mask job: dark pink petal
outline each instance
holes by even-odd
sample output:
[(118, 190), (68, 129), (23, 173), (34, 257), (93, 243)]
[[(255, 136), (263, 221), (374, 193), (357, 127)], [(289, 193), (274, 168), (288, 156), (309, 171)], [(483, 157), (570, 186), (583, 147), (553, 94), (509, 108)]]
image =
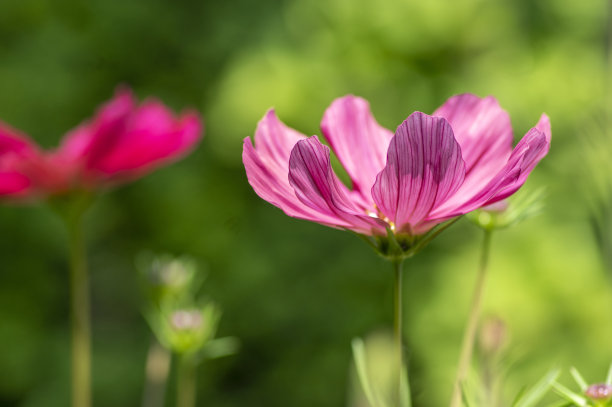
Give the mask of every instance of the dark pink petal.
[(109, 175), (117, 175), (123, 177), (131, 175), (141, 175), (161, 165), (180, 158), (195, 145), (201, 136), (202, 126), (199, 116), (195, 113), (188, 113), (177, 119), (172, 114), (164, 105), (155, 101), (148, 101), (131, 114), (121, 136), (117, 138), (112, 149), (107, 150), (106, 154), (93, 157), (88, 161), (87, 168)]
[(370, 192), (378, 173), (385, 167), (387, 148), (394, 133), (378, 125), (371, 112), (368, 102), (361, 98), (350, 95), (335, 100), (325, 112), (321, 125), (322, 132), (336, 155), (345, 168), (351, 178), (354, 190), (360, 192), (371, 207), (372, 201)]
[(273, 110), (269, 110), (258, 124), (255, 136), (255, 148), (251, 142), (250, 138), (245, 138), (243, 145), (243, 161), (249, 183), (260, 197), (281, 209), (290, 216), (326, 224), (332, 226), (336, 224), (336, 218), (324, 215), (307, 206), (296, 197), (294, 190), (289, 183), (288, 177), (289, 171), (289, 161), (291, 150), (299, 140), (305, 139), (304, 135), (286, 126), (278, 119)]
[(529, 130), (517, 145), (502, 169), (494, 175), (488, 184), (475, 194), (467, 193), (461, 188), (446, 202), (438, 208), (430, 215), (430, 219), (441, 218), (463, 214), (483, 206), (495, 203), (513, 194), (524, 184), (529, 174), (537, 164), (549, 152), (551, 136), (549, 119), (544, 113), (535, 127)]
[(385, 223), (369, 216), (353, 201), (342, 184), (334, 173), (330, 161), (330, 151), (328, 147), (321, 144), (316, 136), (298, 142), (291, 152), (289, 163), (289, 182), (293, 187), (298, 198), (306, 205), (324, 216), (336, 219), (335, 226), (349, 229), (359, 233), (370, 234), (376, 233), (385, 234)]
[(150, 100), (137, 107), (130, 91), (126, 89), (119, 89), (114, 98), (100, 109), (92, 120), (81, 125), (67, 135), (59, 149), (48, 156), (49, 161), (62, 168), (57, 170), (58, 178), (65, 178), (64, 183), (68, 188), (72, 182), (97, 183), (131, 179), (142, 175), (162, 165), (180, 158), (194, 146), (201, 136), (202, 126), (199, 116), (193, 111), (176, 118), (161, 102)]
[(8, 196), (17, 197), (28, 195), (31, 191), (32, 183), (28, 174), (29, 163), (38, 159), (40, 156), (38, 149), (26, 136), (4, 124), (0, 122), (0, 196)]
[(5, 124), (0, 121), (0, 156), (9, 153), (17, 154), (21, 156), (27, 156), (35, 154), (38, 152), (37, 146), (28, 139), (29, 138), (16, 130)]
[(442, 203), (459, 188), (464, 179), (465, 171), (465, 164), (462, 158), (460, 146), (455, 139), (449, 123), (443, 118), (429, 116), (420, 112), (415, 112), (399, 126), (390, 144), (387, 156), (387, 165), (379, 174), (372, 189), (372, 194), (378, 208), (395, 226), (397, 233), (417, 234), (421, 232), (420, 223), (426, 219), (432, 210)]
[(17, 197), (28, 193), (31, 186), (31, 182), (29, 178), (23, 174), (16, 172), (5, 172), (0, 169), (0, 196), (13, 196)]
[(69, 160), (82, 162), (86, 165), (96, 161), (111, 151), (122, 134), (129, 118), (135, 107), (135, 102), (131, 92), (127, 89), (119, 88), (112, 99), (101, 107), (91, 121), (87, 121), (68, 133), (55, 153), (65, 161)]

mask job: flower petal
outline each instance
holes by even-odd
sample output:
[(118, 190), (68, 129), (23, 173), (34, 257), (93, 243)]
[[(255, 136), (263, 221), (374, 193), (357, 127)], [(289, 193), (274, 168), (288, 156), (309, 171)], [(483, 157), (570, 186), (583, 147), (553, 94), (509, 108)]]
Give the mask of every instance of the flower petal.
[(378, 174), (385, 166), (387, 149), (393, 133), (378, 124), (371, 113), (368, 102), (361, 98), (350, 95), (335, 100), (325, 112), (321, 125), (321, 129), (324, 136), (350, 176), (353, 183), (353, 190), (360, 192), (369, 204), (373, 203), (370, 192)]
[(289, 182), (293, 187), (297, 196), (305, 205), (330, 218), (336, 218), (335, 226), (349, 229), (359, 233), (370, 234), (376, 233), (384, 234), (386, 224), (378, 219), (368, 216), (351, 198), (333, 171), (330, 160), (330, 151), (328, 147), (321, 144), (317, 137), (313, 136), (307, 139), (299, 141), (292, 150), (289, 162)]
[(155, 100), (150, 100), (137, 107), (130, 91), (126, 89), (119, 89), (113, 99), (102, 107), (91, 121), (81, 125), (67, 135), (57, 151), (49, 155), (49, 161), (63, 167), (61, 178), (66, 178), (63, 184), (70, 184), (77, 177), (86, 182), (113, 181), (129, 179), (140, 176), (164, 164), (179, 158), (192, 148), (201, 136), (202, 126), (199, 116), (194, 112), (187, 113), (177, 118), (161, 103)]
[(27, 194), (31, 186), (31, 182), (29, 178), (23, 174), (18, 172), (7, 172), (0, 170), (0, 196), (15, 196), (15, 197)]
[(455, 216), (466, 213), (483, 206), (495, 203), (513, 194), (524, 184), (529, 174), (537, 164), (549, 152), (551, 137), (549, 117), (543, 114), (535, 127), (529, 130), (513, 150), (509, 158), (501, 170), (491, 178), (488, 184), (475, 194), (467, 193), (461, 188), (446, 202), (431, 214), (430, 219), (441, 217)]
[(428, 217), (429, 213), (456, 191), (464, 180), (465, 164), (461, 155), (461, 149), (454, 137), (449, 123), (443, 118), (429, 116), (420, 112), (415, 112), (399, 126), (390, 144), (387, 156), (387, 165), (379, 174), (372, 189), (372, 195), (380, 211), (395, 224), (396, 231), (400, 233), (418, 234), (422, 232), (419, 226), (422, 221)]
[(289, 161), (291, 150), (299, 140), (306, 139), (304, 135), (284, 125), (277, 117), (275, 113), (271, 108), (258, 124), (255, 134), (255, 148), (248, 137), (244, 139), (242, 156), (248, 180), (258, 196), (284, 211), (287, 215), (330, 225), (335, 225), (336, 218), (323, 215), (302, 203), (296, 196), (293, 188), (289, 183), (288, 177), (289, 171)]
[(31, 192), (32, 182), (27, 174), (27, 170), (29, 163), (39, 157), (38, 148), (24, 135), (3, 123), (0, 123), (0, 196), (21, 196), (26, 195)]
[(61, 157), (62, 161), (81, 162), (88, 166), (96, 162), (114, 148), (115, 144), (125, 128), (129, 116), (136, 106), (131, 91), (120, 87), (112, 99), (101, 107), (91, 121), (86, 121), (67, 134), (62, 141), (59, 148), (51, 155)]
[(88, 160), (88, 169), (98, 171), (108, 175), (124, 177), (138, 176), (171, 161), (177, 160), (193, 147), (200, 137), (202, 130), (202, 126), (199, 116), (194, 112), (190, 112), (177, 119), (172, 114), (164, 105), (156, 101), (148, 101), (132, 113), (121, 135), (117, 137), (114, 146), (110, 146), (106, 153)]
[(491, 96), (480, 98), (472, 94), (462, 94), (451, 97), (438, 109), (434, 112), (433, 116), (443, 117), (450, 123), (455, 137), (461, 148), (463, 158), (466, 164), (466, 177), (471, 172), (483, 167), (490, 167), (495, 163), (506, 162), (512, 150), (513, 135), (509, 115), (499, 104), (497, 100)]

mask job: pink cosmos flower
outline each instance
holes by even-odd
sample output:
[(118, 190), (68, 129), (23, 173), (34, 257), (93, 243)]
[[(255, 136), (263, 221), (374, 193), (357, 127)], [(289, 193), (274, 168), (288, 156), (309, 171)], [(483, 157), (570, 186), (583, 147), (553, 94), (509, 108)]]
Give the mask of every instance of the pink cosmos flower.
[(93, 189), (132, 180), (181, 157), (194, 147), (201, 135), (202, 127), (198, 113), (188, 112), (176, 118), (160, 101), (150, 99), (138, 105), (130, 91), (122, 88), (117, 91), (113, 99), (103, 105), (92, 119), (81, 124), (66, 135), (56, 150), (43, 151), (25, 136), (0, 122), (0, 195), (19, 198), (46, 195), (60, 194), (75, 189)]
[(321, 125), (323, 135), (353, 181), (351, 190), (341, 182), (333, 171), (330, 160), (330, 148), (320, 142), (317, 136), (307, 137), (283, 124), (276, 116), (274, 110), (268, 111), (257, 127), (254, 146), (248, 137), (244, 140), (243, 160), (249, 182), (259, 196), (283, 210), (287, 215), (371, 236), (385, 236), (389, 229), (396, 236), (412, 237), (423, 235), (442, 222), (506, 198), (520, 188), (533, 168), (549, 150), (551, 133), (549, 119), (544, 113), (535, 127), (530, 129), (513, 150), (513, 135), (509, 116), (493, 97), (480, 98), (469, 93), (452, 97), (430, 116), (420, 112), (412, 113), (397, 129), (395, 134), (379, 125), (371, 114), (368, 102), (361, 98), (349, 95), (335, 100), (325, 112)]

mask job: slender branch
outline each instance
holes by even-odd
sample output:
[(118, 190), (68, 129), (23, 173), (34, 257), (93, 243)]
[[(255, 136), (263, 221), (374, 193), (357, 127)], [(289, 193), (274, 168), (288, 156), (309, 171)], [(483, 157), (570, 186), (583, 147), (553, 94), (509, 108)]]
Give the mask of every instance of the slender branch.
[(461, 386), (467, 376), (469, 366), (472, 356), (476, 334), (477, 325), (480, 316), (482, 300), (490, 251), (491, 231), (485, 229), (483, 242), (480, 266), (476, 281), (467, 325), (464, 334), (456, 376), (450, 406), (453, 407), (460, 407), (461, 403)]
[(396, 259), (392, 261), (394, 273), (394, 338), (397, 366), (395, 374), (397, 375), (397, 387), (395, 396), (397, 401), (396, 405), (399, 407), (401, 402), (403, 373), (403, 359), (402, 330), (402, 271), (403, 259)]
[(66, 221), (67, 226), (70, 237), (69, 245), (70, 255), (70, 291), (71, 299), (70, 310), (72, 345), (72, 359), (71, 363), (72, 369), (72, 407), (91, 407), (91, 338), (89, 284), (86, 262), (86, 257), (82, 226), (82, 212)]

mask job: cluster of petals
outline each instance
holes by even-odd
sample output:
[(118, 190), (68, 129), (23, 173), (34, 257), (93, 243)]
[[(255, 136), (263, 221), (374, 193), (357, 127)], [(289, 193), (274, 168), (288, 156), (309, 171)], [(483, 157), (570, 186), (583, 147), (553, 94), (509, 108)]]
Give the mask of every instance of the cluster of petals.
[(332, 169), (329, 147), (321, 143), (317, 136), (307, 137), (282, 123), (270, 109), (259, 123), (255, 133), (254, 145), (248, 137), (243, 142), (243, 160), (249, 182), (260, 197), (283, 210), (287, 215), (367, 235), (385, 235), (388, 229), (399, 235), (422, 235), (441, 222), (505, 199), (519, 189), (535, 166), (549, 151), (551, 134), (549, 118), (544, 114), (513, 149), (513, 134), (509, 116), (493, 97), (480, 98), (470, 93), (450, 97), (432, 116), (419, 112), (412, 113), (393, 133), (377, 123), (364, 99), (350, 95), (335, 100), (326, 111), (321, 123), (322, 133), (351, 179), (352, 189), (343, 184)]
[(60, 194), (77, 189), (94, 189), (135, 179), (162, 165), (180, 158), (198, 142), (202, 132), (201, 120), (196, 112), (188, 112), (177, 117), (159, 101), (150, 98), (139, 105), (129, 89), (119, 88), (112, 99), (102, 106), (94, 117), (75, 128), (64, 137), (57, 149), (44, 151), (26, 136), (5, 124), (0, 123), (0, 196), (16, 198), (28, 198)]

